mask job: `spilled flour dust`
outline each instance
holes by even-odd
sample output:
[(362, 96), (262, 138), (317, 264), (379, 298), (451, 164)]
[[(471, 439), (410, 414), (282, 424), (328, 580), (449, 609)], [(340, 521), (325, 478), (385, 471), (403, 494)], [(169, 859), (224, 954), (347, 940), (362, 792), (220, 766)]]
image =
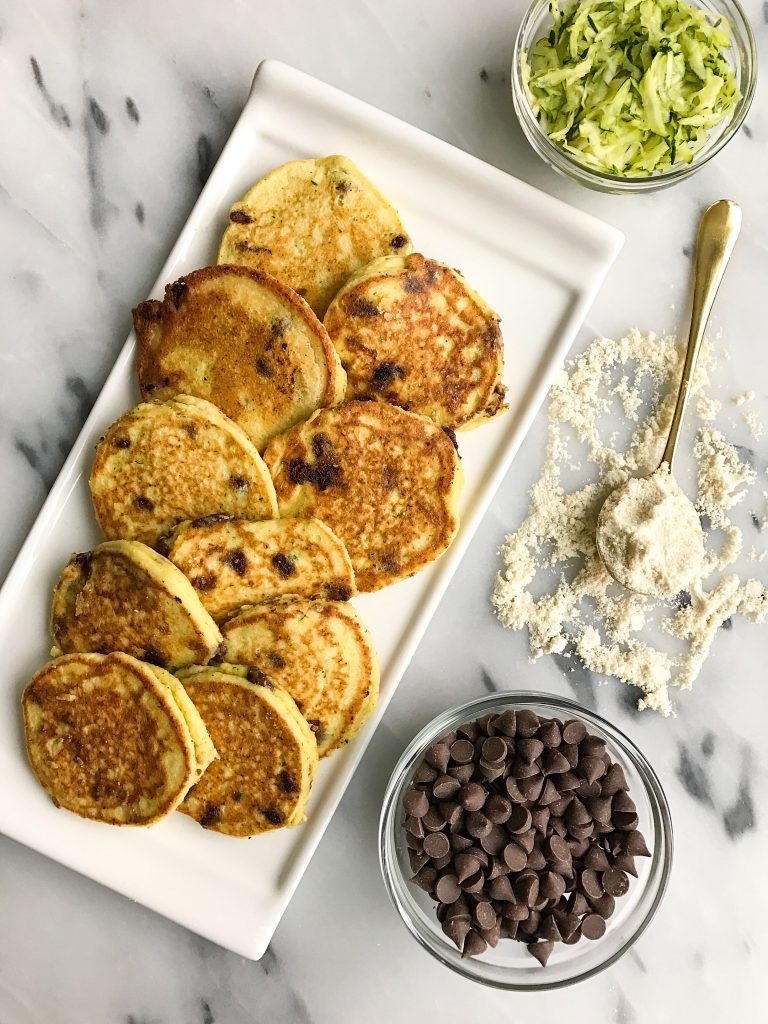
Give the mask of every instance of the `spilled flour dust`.
[[(610, 675), (643, 691), (638, 707), (671, 714), (670, 687), (689, 688), (699, 674), (718, 628), (736, 613), (755, 623), (768, 616), (768, 592), (761, 582), (724, 572), (737, 559), (743, 544), (742, 532), (728, 516), (756, 481), (756, 472), (711, 422), (721, 405), (706, 394), (713, 360), (709, 346), (703, 346), (692, 391), (693, 405), (706, 425), (699, 429), (694, 446), (697, 490), (696, 507), (703, 520), (706, 548), (702, 566), (690, 588), (667, 603), (631, 593), (614, 583), (600, 562), (595, 543), (596, 516), (607, 494), (630, 477), (650, 474), (659, 464), (672, 416), (685, 347), (675, 339), (633, 330), (617, 341), (600, 337), (561, 371), (549, 394), (546, 458), (541, 476), (531, 490), (528, 514), (519, 529), (507, 537), (501, 551), (504, 567), (497, 577), (492, 601), (501, 623), (512, 629), (528, 628), (531, 657), (556, 652), (576, 657), (591, 671)], [(619, 412), (623, 426), (605, 438), (607, 419)]]

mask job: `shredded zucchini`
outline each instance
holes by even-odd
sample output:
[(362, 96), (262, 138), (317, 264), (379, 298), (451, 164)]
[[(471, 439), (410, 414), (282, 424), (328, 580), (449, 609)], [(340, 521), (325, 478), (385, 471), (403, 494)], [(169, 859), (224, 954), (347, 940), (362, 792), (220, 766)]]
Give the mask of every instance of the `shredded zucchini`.
[(647, 176), (680, 163), (690, 164), (713, 129), (730, 119), (741, 96), (733, 69), (725, 53), (731, 46), (730, 25), (725, 17), (713, 19), (707, 12), (679, 0), (567, 0), (561, 10), (558, 0), (551, 0), (552, 25), (548, 35), (539, 39), (521, 58), (522, 81), (534, 116), (551, 139), (590, 169), (625, 176)]

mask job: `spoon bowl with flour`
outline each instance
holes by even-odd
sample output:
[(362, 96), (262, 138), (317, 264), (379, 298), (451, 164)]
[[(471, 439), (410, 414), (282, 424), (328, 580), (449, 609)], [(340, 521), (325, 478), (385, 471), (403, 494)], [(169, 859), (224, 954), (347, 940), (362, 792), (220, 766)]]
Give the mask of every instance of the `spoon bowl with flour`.
[(619, 583), (631, 591), (662, 599), (669, 599), (686, 588), (697, 575), (704, 556), (704, 537), (697, 511), (672, 476), (672, 466), (685, 407), (699, 352), (713, 303), (740, 230), (742, 217), (740, 206), (728, 200), (721, 200), (708, 208), (702, 216), (697, 235), (694, 263), (694, 280), (690, 331), (679, 390), (668, 437), (659, 467), (649, 476), (630, 479), (609, 493), (600, 510), (597, 521), (596, 547), (607, 572)]

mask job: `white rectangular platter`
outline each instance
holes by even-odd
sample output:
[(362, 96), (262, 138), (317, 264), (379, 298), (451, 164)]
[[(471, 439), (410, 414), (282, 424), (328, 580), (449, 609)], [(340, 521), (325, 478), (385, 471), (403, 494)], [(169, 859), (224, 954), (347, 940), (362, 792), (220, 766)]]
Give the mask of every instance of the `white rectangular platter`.
[(133, 372), (134, 337), (130, 336), (8, 577), (0, 597), (0, 831), (248, 958), (261, 957), (434, 611), (623, 240), (619, 232), (404, 123), (283, 64), (267, 60), (259, 67), (245, 109), (152, 291), (161, 298), (164, 285), (186, 272), (213, 262), (230, 205), (263, 173), (290, 159), (341, 153), (353, 159), (400, 211), (417, 250), (459, 268), (500, 314), (505, 338), (509, 411), (492, 423), (459, 438), (466, 477), (460, 533), (448, 553), (416, 578), (354, 600), (374, 636), (382, 669), (381, 699), (376, 712), (356, 742), (322, 763), (305, 825), (244, 842), (206, 831), (180, 813), (148, 830), (112, 829), (57, 810), (33, 778), (24, 753), (19, 701), (22, 687), (48, 657), (50, 589), (71, 552), (85, 550), (98, 542), (87, 483), (94, 445), (109, 423), (139, 399)]

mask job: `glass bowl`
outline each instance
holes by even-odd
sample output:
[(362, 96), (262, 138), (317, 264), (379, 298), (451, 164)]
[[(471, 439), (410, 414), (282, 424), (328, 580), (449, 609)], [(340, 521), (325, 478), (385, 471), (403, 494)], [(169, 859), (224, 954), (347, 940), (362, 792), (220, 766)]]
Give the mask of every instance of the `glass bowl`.
[[(673, 842), (671, 821), (667, 801), (655, 772), (631, 741), (603, 718), (570, 700), (534, 692), (496, 693), (444, 713), (427, 725), (406, 748), (393, 773), (386, 791), (379, 829), (379, 848), (381, 867), (389, 897), (412, 936), (441, 963), (468, 979), (501, 989), (516, 990), (555, 989), (589, 978), (617, 961), (634, 943), (650, 923), (664, 895), (670, 873)], [(617, 900), (615, 912), (608, 920), (606, 934), (598, 941), (583, 940), (573, 945), (557, 943), (546, 967), (542, 968), (521, 942), (502, 939), (494, 950), (489, 947), (481, 957), (463, 959), (459, 951), (441, 930), (431, 897), (412, 883), (403, 822), (402, 799), (427, 748), (446, 732), (489, 713), (499, 713), (508, 708), (528, 708), (542, 717), (582, 719), (590, 732), (605, 740), (608, 753), (623, 769), (640, 820), (639, 825), (653, 856), (636, 860), (639, 878), (631, 878), (628, 894)]]
[(529, 51), (535, 42), (548, 32), (551, 21), (549, 0), (534, 0), (523, 19), (515, 41), (511, 80), (514, 107), (526, 138), (542, 159), (558, 172), (592, 189), (615, 194), (637, 194), (665, 188), (689, 177), (719, 152), (737, 132), (746, 117), (754, 95), (757, 77), (757, 58), (755, 42), (750, 23), (738, 0), (688, 0), (714, 15), (724, 15), (729, 19), (732, 31), (732, 43), (728, 56), (734, 68), (741, 96), (730, 121), (714, 129), (690, 164), (679, 163), (668, 169), (645, 177), (629, 177), (597, 171), (580, 162), (548, 137), (531, 110), (522, 82), (521, 55), (523, 51)]

